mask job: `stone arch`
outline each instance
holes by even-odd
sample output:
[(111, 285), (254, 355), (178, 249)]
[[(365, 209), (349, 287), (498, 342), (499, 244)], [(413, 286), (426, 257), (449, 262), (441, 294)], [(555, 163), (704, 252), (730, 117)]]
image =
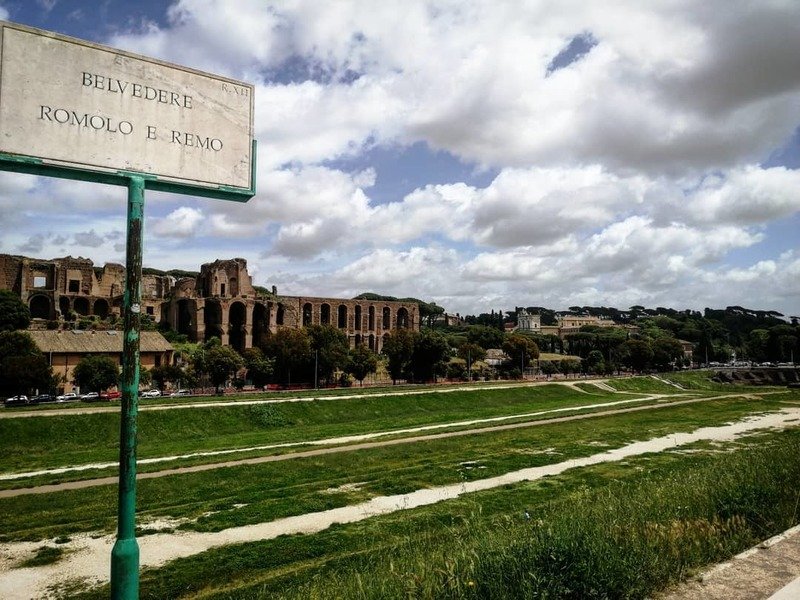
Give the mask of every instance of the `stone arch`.
[(375, 307), (371, 305), (368, 309), (368, 325), (367, 329), (372, 332), (375, 328)]
[(88, 299), (84, 297), (75, 297), (73, 303), (73, 309), (78, 315), (85, 316), (89, 315), (89, 308), (90, 308)]
[(30, 314), (32, 318), (50, 319), (51, 315), (51, 305), (50, 298), (41, 294), (37, 294), (32, 297), (29, 302), (29, 306)]
[(385, 306), (382, 311), (382, 327), (385, 331), (391, 329), (391, 309), (387, 306)]
[(407, 309), (402, 306), (397, 312), (397, 329), (404, 329), (409, 327), (409, 315)]
[(70, 302), (68, 297), (62, 295), (59, 299), (59, 311), (60, 309), (62, 319), (66, 320), (70, 318), (72, 311)]
[(255, 303), (253, 311), (253, 345), (260, 347), (266, 341), (266, 337), (269, 331), (270, 323), (270, 314), (267, 306), (262, 303)]
[(101, 298), (96, 300), (93, 307), (93, 314), (103, 319), (107, 318), (109, 313), (109, 305), (106, 300)]
[(246, 306), (241, 302), (234, 302), (230, 305), (229, 312), (229, 342), (230, 346), (241, 353), (245, 350), (246, 320)]
[(210, 300), (206, 300), (203, 310), (203, 316), (205, 327), (204, 341), (207, 341), (213, 337), (217, 337), (222, 339), (222, 309), (220, 301)]
[(309, 326), (312, 324), (313, 312), (312, 303), (304, 303), (302, 311), (302, 326)]
[(276, 310), (276, 325), (280, 325), (280, 326), (284, 325), (285, 317), (285, 309), (283, 304), (279, 303)]
[(330, 325), (331, 321), (331, 306), (327, 303), (323, 303), (320, 308), (320, 323), (323, 325)]
[(354, 309), (354, 328), (357, 332), (362, 329), (362, 308), (360, 305), (356, 305)]
[(375, 351), (375, 336), (374, 334), (370, 334), (368, 338), (368, 346), (370, 350)]
[(184, 334), (190, 337), (188, 338), (193, 340), (194, 334), (192, 327), (194, 314), (195, 312), (190, 300), (186, 299), (182, 299), (177, 302), (176, 329), (179, 334)]
[(355, 337), (355, 346), (357, 347), (361, 345), (362, 341), (362, 335), (360, 334), (356, 334)]
[(233, 277), (230, 277), (229, 281), (228, 294), (233, 297), (234, 297), (239, 295), (238, 282), (237, 278)]
[(343, 304), (338, 306), (337, 324), (338, 328), (343, 329), (347, 329), (347, 320), (348, 316), (347, 311), (347, 306)]

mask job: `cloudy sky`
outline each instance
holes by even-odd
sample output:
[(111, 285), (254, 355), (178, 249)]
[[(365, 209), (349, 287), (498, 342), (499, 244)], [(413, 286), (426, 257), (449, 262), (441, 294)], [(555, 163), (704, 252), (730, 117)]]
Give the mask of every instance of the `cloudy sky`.
[[(367, 291), (434, 300), (451, 312), (474, 313), (531, 305), (666, 306), (697, 309), (735, 305), (800, 315), (800, 3), (795, 0), (468, 1), (158, 0), (0, 0), (0, 18), (47, 29), (243, 80), (256, 85), (255, 130), (259, 145), (257, 195), (247, 204), (147, 192), (144, 265), (197, 270), (202, 262), (237, 256), (247, 259), (256, 284), (278, 287), (280, 293), (348, 297)], [(125, 190), (118, 188), (0, 172), (0, 252), (47, 258), (71, 255), (124, 263)]]

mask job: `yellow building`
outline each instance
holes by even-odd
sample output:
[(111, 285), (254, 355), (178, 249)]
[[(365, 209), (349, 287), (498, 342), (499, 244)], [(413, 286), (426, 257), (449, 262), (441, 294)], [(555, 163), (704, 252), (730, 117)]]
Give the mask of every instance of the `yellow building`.
[[(46, 355), (54, 373), (64, 376), (63, 392), (75, 391), (72, 380), (74, 368), (82, 358), (88, 355), (103, 355), (111, 357), (120, 365), (123, 351), (123, 331), (85, 331), (81, 330), (65, 331), (57, 330), (49, 331), (26, 331), (41, 351)], [(140, 363), (143, 368), (151, 368), (172, 363), (174, 348), (158, 331), (143, 331), (140, 335)]]

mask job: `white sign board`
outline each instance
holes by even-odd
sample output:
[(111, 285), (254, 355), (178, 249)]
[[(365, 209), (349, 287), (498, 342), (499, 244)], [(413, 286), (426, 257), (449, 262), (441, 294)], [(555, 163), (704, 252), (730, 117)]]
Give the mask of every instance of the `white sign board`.
[(0, 21), (0, 152), (39, 159), (45, 163), (95, 171), (130, 171), (157, 176), (159, 180), (195, 186), (252, 189), (253, 89), (251, 85), (48, 32)]

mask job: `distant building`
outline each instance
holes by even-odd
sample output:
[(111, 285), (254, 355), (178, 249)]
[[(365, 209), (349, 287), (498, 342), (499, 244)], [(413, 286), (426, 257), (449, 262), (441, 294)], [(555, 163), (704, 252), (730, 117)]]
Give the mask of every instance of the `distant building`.
[(538, 314), (534, 314), (528, 313), (526, 309), (520, 309), (517, 315), (517, 325), (515, 329), (516, 331), (536, 333), (541, 333), (541, 316)]
[[(63, 392), (73, 391), (73, 369), (81, 359), (88, 355), (108, 356), (120, 364), (123, 350), (123, 332), (111, 330), (107, 331), (89, 331), (77, 330), (65, 331), (33, 330), (28, 332), (39, 349), (48, 359), (54, 373), (64, 376)], [(140, 364), (147, 369), (172, 363), (174, 350), (170, 343), (158, 332), (144, 330), (140, 335)]]
[[(284, 296), (255, 289), (244, 258), (234, 258), (201, 265), (200, 275), (176, 278), (170, 275), (144, 274), (142, 284), (142, 313), (157, 323), (166, 323), (174, 330), (187, 336), (191, 341), (202, 342), (214, 337), (240, 351), (261, 343), (269, 333), (284, 327), (297, 328), (314, 324), (330, 325), (344, 331), (353, 347), (363, 343), (376, 352), (381, 350), (385, 336), (391, 331), (404, 328), (420, 330), (419, 306), (412, 302)], [(49, 321), (71, 321), (78, 317), (119, 318), (122, 313), (125, 273), (124, 266), (111, 263), (96, 268), (90, 259), (69, 257), (47, 260), (0, 254), (0, 288), (15, 291), (30, 308), (33, 319), (32, 329), (44, 329)]]

